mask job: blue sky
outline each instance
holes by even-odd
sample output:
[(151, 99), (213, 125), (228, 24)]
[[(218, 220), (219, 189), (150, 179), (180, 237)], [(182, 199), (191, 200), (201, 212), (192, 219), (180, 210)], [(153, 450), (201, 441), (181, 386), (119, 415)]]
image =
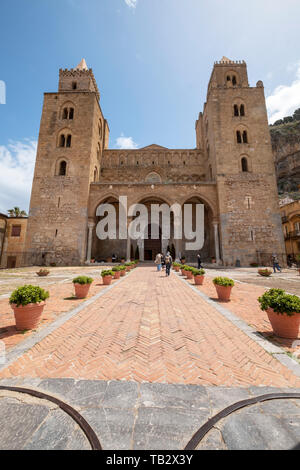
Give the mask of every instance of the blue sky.
[(6, 104), (0, 104), (0, 211), (4, 212), (14, 204), (28, 210), (32, 174), (44, 92), (57, 91), (59, 68), (75, 67), (83, 57), (93, 69), (101, 94), (101, 106), (110, 127), (110, 149), (125, 146), (140, 147), (153, 143), (172, 148), (195, 148), (195, 135), (194, 126), (198, 113), (202, 110), (213, 62), (224, 55), (234, 60), (247, 61), (250, 85), (254, 86), (259, 79), (264, 81), (270, 121), (289, 114), (300, 105), (300, 4), (299, 0), (250, 0), (144, 0), (11, 0), (1, 3), (0, 47), (1, 51), (0, 80), (6, 84)]

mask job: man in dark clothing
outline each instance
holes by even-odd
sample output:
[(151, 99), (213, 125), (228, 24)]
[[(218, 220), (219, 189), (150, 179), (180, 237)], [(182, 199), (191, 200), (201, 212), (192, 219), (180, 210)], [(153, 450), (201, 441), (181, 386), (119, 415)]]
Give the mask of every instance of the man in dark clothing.
[(200, 252), (199, 254), (198, 252), (197, 259), (198, 265), (198, 269), (202, 269), (201, 258)]
[(169, 276), (170, 275), (170, 271), (172, 263), (172, 261), (173, 261), (171, 256), (169, 252), (168, 251), (165, 257), (166, 272), (166, 276)]

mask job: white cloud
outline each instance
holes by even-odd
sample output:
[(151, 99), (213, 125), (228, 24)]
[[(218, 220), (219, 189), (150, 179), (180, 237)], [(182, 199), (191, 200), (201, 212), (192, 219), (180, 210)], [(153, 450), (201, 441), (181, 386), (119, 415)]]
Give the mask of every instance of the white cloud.
[(122, 132), (121, 136), (116, 139), (116, 144), (117, 148), (122, 149), (136, 149), (138, 148), (138, 144), (134, 142), (133, 138), (131, 137), (125, 137), (123, 133)]
[(21, 207), (19, 208), (28, 212), (34, 167), (37, 147), (37, 142), (29, 139), (24, 139), (24, 141), (12, 141), (6, 146), (0, 146), (0, 212), (5, 213), (6, 215), (7, 210), (15, 206)]
[(296, 76), (294, 80), (290, 86), (286, 85), (281, 85), (276, 88), (271, 95), (266, 98), (266, 102), (269, 118), (270, 123), (273, 123), (277, 120), (282, 118), (293, 114), (294, 110), (300, 107), (300, 62), (298, 62), (294, 68), (296, 69)]
[(127, 5), (128, 6), (131, 8), (136, 8), (138, 0), (125, 0), (125, 2)]

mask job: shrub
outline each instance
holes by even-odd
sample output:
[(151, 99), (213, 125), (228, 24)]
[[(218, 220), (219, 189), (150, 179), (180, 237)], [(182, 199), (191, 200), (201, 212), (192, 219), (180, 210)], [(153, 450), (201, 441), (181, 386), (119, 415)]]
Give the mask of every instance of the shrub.
[(253, 267), (257, 267), (260, 265), (258, 263), (254, 262), (250, 263), (250, 266)]
[(190, 266), (186, 265), (185, 264), (184, 270), (188, 272), (192, 272), (194, 268)]
[(263, 269), (259, 269), (258, 272), (261, 276), (269, 277), (272, 273), (272, 271), (267, 268)]
[(10, 297), (9, 302), (11, 304), (15, 304), (18, 306), (22, 305), (23, 306), (27, 305), (31, 303), (39, 303), (45, 300), (49, 297), (49, 292), (37, 286), (27, 285), (18, 288), (13, 291)]
[(112, 276), (114, 275), (114, 271), (110, 270), (104, 270), (101, 272), (101, 276), (103, 277), (108, 276)]
[(203, 269), (199, 269), (193, 268), (193, 275), (195, 276), (199, 275), (203, 276), (205, 274), (205, 270)]
[(221, 286), (227, 287), (230, 286), (234, 286), (234, 281), (232, 279), (225, 277), (217, 277), (213, 279), (213, 283), (218, 285)]
[(119, 270), (121, 271), (126, 270), (126, 266), (124, 265), (120, 266), (118, 266)]
[(85, 284), (90, 284), (94, 281), (93, 280), (91, 277), (83, 276), (79, 276), (75, 278), (74, 278), (72, 282), (78, 284), (84, 285)]
[(116, 266), (112, 268), (112, 271), (117, 272), (121, 271), (121, 270), (124, 268), (120, 266)]
[(272, 288), (263, 294), (258, 300), (261, 306), (261, 310), (265, 311), (269, 308), (272, 308), (276, 313), (281, 314), (285, 313), (289, 316), (291, 316), (295, 313), (300, 313), (300, 298), (295, 295), (287, 294), (284, 290)]
[(131, 266), (131, 262), (126, 262), (124, 265), (127, 267)]
[(181, 263), (175, 262), (173, 264), (174, 267), (180, 267), (183, 265), (179, 264)]

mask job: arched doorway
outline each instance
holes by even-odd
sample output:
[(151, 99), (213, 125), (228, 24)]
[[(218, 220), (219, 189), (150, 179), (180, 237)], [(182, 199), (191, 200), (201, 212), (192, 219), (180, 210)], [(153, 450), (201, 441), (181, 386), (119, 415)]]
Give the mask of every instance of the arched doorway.
[(159, 227), (159, 238), (157, 239), (152, 239), (151, 236), (151, 224), (148, 224), (147, 229), (146, 227), (147, 234), (147, 238), (145, 238), (144, 243), (144, 260), (147, 261), (155, 260), (157, 254), (162, 252), (162, 234), (161, 227)]

